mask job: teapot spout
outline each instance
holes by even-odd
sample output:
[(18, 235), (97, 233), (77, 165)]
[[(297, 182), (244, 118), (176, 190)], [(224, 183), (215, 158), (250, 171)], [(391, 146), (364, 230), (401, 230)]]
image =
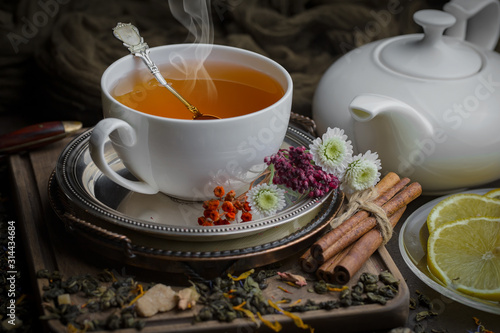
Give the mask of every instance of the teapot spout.
[(409, 128), (423, 136), (434, 136), (434, 127), (428, 120), (413, 108), (404, 102), (383, 95), (371, 94), (363, 94), (355, 97), (351, 102), (349, 106), (350, 113), (354, 120), (361, 122), (367, 122), (372, 120), (373, 118), (384, 115), (390, 117), (395, 120), (397, 119), (399, 124)]

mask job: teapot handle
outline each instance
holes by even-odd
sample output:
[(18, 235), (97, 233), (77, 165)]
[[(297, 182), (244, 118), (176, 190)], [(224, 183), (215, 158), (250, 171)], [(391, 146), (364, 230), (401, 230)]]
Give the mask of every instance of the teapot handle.
[(445, 4), (443, 10), (455, 16), (457, 20), (455, 24), (446, 31), (446, 35), (466, 40), (484, 49), (493, 50), (497, 44), (500, 33), (500, 6), (498, 0), (452, 0)]

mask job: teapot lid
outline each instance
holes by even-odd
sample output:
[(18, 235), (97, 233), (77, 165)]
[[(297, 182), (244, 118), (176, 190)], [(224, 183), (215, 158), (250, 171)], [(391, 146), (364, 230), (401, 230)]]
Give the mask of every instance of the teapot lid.
[(392, 39), (383, 45), (378, 57), (381, 63), (394, 71), (414, 77), (429, 79), (458, 79), (472, 75), (480, 70), (482, 66), (482, 57), (473, 47), (461, 42), (461, 40), (443, 35), (445, 29), (454, 25), (456, 21), (454, 15), (438, 10), (420, 10), (413, 15), (416, 23), (423, 27), (424, 35), (419, 34)]

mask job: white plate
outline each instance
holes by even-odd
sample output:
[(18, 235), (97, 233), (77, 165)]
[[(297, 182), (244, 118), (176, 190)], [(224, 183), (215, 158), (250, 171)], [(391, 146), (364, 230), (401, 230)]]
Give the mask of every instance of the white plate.
[[(496, 314), (500, 314), (500, 303), (481, 299), (464, 294), (450, 287), (442, 285), (437, 279), (433, 278), (432, 274), (428, 269), (426, 252), (428, 236), (429, 236), (426, 224), (427, 216), (435, 205), (450, 195), (446, 195), (433, 200), (425, 204), (410, 215), (401, 228), (399, 239), (399, 247), (404, 260), (412, 271), (416, 274), (419, 279), (436, 291), (451, 299), (479, 310)], [(476, 189), (467, 191), (461, 193), (470, 193), (483, 194), (492, 189)]]

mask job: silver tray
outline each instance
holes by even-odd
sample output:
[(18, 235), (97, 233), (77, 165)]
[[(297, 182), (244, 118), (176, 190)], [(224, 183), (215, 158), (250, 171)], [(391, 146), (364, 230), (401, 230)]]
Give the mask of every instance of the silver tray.
[(81, 250), (81, 255), (89, 257), (95, 264), (95, 259), (109, 263), (125, 264), (129, 267), (138, 268), (140, 273), (144, 270), (167, 274), (171, 278), (189, 276), (217, 277), (226, 270), (242, 271), (278, 262), (303, 251), (313, 243), (329, 226), (331, 221), (337, 214), (342, 206), (344, 195), (341, 191), (335, 191), (319, 206), (291, 222), (282, 224), (248, 236), (217, 241), (201, 241), (193, 242), (156, 237), (150, 233), (137, 232), (129, 228), (123, 228), (105, 221), (94, 214), (81, 209), (65, 195), (58, 183), (54, 171), (50, 177), (48, 187), (50, 204), (59, 219), (54, 219), (55, 226), (61, 226), (65, 229), (56, 228), (57, 236), (68, 241), (73, 247)]
[[(463, 304), (489, 313), (500, 314), (500, 303), (492, 301), (485, 300), (464, 294), (450, 287), (445, 286), (438, 281), (429, 270), (427, 266), (427, 251), (426, 246), (429, 235), (426, 225), (427, 217), (434, 206), (450, 195), (446, 195), (433, 200), (420, 207), (409, 216), (401, 228), (399, 239), (399, 245), (400, 251), (405, 262), (417, 277), (434, 290), (451, 299)], [(477, 189), (464, 192), (469, 193), (484, 194), (492, 189)]]
[[(286, 224), (297, 221), (301, 218), (318, 211), (330, 194), (318, 199), (313, 199), (303, 196), (298, 198), (290, 196), (286, 207), (274, 216), (244, 223), (210, 227), (202, 227), (197, 224), (197, 218), (202, 215), (203, 210), (201, 202), (190, 202), (180, 201), (161, 193), (154, 195), (144, 195), (130, 191), (114, 183), (101, 173), (90, 157), (88, 143), (92, 130), (88, 130), (70, 142), (60, 155), (55, 171), (55, 176), (60, 193), (63, 197), (61, 201), (67, 203), (65, 210), (75, 216), (82, 217), (98, 226), (113, 230), (114, 227), (123, 228), (155, 237), (179, 241), (219, 241), (244, 237)], [(314, 137), (299, 129), (290, 126), (281, 147), (296, 146), (309, 146)], [(133, 178), (123, 165), (111, 145), (107, 143), (104, 154), (112, 168), (124, 177)]]

